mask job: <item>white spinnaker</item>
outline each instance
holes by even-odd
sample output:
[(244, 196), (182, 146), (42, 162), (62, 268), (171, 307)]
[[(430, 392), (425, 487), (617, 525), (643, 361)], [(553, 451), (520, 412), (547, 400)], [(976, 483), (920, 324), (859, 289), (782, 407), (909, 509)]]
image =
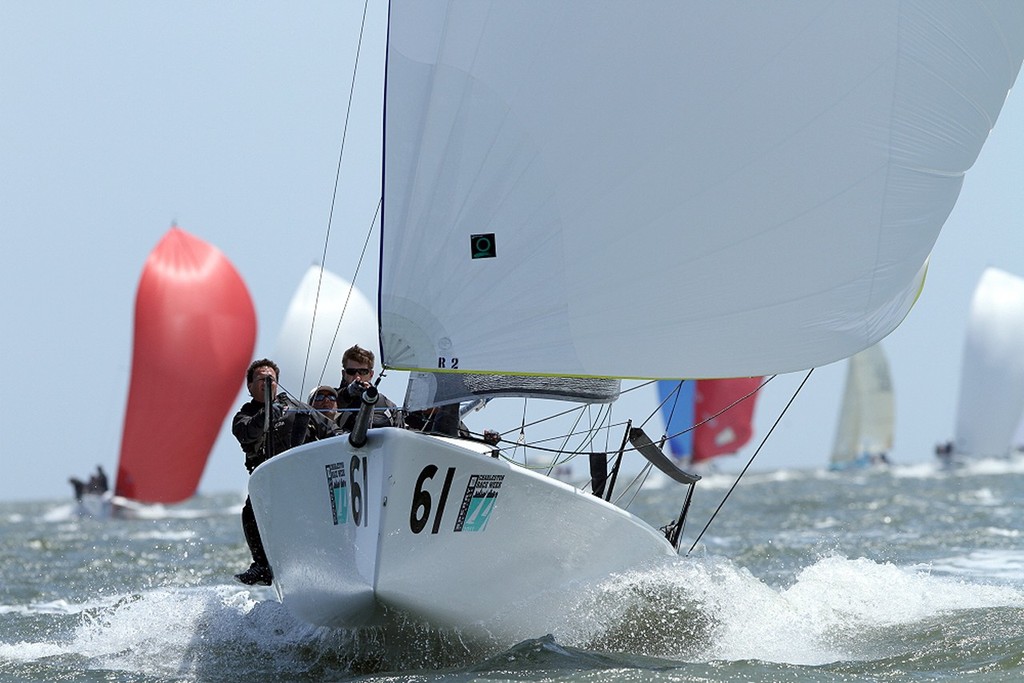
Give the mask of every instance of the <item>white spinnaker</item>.
[[(786, 2), (470, 2), (428, 3), (400, 0), (392, 3), (387, 70), (381, 308), (384, 361), (393, 367), (634, 377), (721, 377), (771, 374), (816, 366), (850, 356), (887, 335), (906, 316), (922, 285), (926, 258), (1019, 70), (1024, 44), (1024, 3), (945, 1)], [(473, 258), (474, 235), (493, 235), (494, 258)]]
[(314, 265), (308, 269), (292, 297), (276, 342), (273, 359), (281, 369), (281, 386), (304, 401), (308, 391), (321, 384), (339, 386), (341, 374), (341, 358), (345, 350), (355, 344), (372, 351), (379, 358), (376, 315), (372, 304), (359, 290), (335, 274)]
[(1007, 455), (1011, 451), (1016, 430), (1024, 412), (1024, 279), (997, 268), (987, 268), (982, 275), (972, 298), (963, 356), (954, 441), (956, 452), (978, 457)]

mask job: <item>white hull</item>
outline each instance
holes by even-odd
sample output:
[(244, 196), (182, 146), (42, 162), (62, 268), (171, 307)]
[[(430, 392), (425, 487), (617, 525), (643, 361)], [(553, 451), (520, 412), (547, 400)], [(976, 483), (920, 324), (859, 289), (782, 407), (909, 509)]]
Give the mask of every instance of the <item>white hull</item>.
[(100, 519), (110, 519), (113, 515), (112, 495), (108, 492), (104, 493), (83, 493), (80, 499), (76, 501), (75, 513), (81, 517), (90, 517)]
[(76, 500), (75, 513), (80, 517), (89, 517), (97, 519), (132, 519), (157, 518), (165, 515), (165, 507), (161, 504), (148, 504), (117, 496), (108, 491), (104, 493), (84, 493), (80, 500)]
[(383, 623), (397, 615), (438, 628), (480, 627), (492, 637), (512, 642), (546, 633), (542, 613), (551, 613), (551, 605), (577, 585), (677, 553), (662, 534), (635, 516), (569, 485), (490, 456), (488, 447), (474, 442), (434, 437), (399, 429), (370, 429), (366, 446), (355, 450), (346, 435), (301, 446), (261, 465), (250, 478), (249, 491), (281, 601), (296, 617), (318, 626), (353, 627)]

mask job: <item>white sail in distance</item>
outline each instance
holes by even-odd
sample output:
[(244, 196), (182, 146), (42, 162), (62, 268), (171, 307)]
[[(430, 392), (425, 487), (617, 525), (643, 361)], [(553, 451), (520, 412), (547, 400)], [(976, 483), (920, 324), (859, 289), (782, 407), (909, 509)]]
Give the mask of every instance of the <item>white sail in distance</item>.
[(293, 295), (276, 341), (273, 358), (281, 370), (281, 387), (286, 388), (297, 398), (305, 400), (307, 391), (321, 384), (340, 385), (342, 355), (347, 348), (357, 344), (378, 354), (377, 323), (374, 308), (366, 296), (344, 279), (314, 264), (307, 270)]
[(888, 453), (892, 449), (895, 423), (895, 414), (893, 390), (888, 361), (880, 345), (876, 344), (852, 356), (847, 362), (847, 374), (831, 461), (834, 466), (841, 466), (863, 459), (867, 465), (872, 459)]
[(955, 453), (975, 457), (1007, 456), (1011, 451), (1016, 431), (1024, 412), (1024, 278), (996, 268), (988, 268), (982, 274), (972, 298), (963, 355), (957, 410), (954, 445)]

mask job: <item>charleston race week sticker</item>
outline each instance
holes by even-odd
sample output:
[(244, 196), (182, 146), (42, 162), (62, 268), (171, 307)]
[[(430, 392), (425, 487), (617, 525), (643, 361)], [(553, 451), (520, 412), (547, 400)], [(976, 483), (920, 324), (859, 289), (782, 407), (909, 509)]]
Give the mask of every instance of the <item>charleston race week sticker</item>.
[(493, 510), (504, 475), (471, 475), (469, 480), (454, 529), (455, 532), (466, 531), (482, 531), (485, 527), (490, 515)]
[(332, 516), (334, 525), (346, 523), (348, 518), (348, 498), (344, 464), (340, 463), (326, 465), (326, 475), (330, 496)]

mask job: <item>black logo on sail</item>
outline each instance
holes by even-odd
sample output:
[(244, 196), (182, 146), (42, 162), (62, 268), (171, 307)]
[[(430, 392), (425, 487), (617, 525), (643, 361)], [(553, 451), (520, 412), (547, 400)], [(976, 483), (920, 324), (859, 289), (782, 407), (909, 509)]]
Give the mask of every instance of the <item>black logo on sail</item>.
[(495, 233), (487, 233), (485, 234), (477, 234), (471, 235), (471, 254), (473, 259), (486, 258), (492, 258), (496, 257)]

